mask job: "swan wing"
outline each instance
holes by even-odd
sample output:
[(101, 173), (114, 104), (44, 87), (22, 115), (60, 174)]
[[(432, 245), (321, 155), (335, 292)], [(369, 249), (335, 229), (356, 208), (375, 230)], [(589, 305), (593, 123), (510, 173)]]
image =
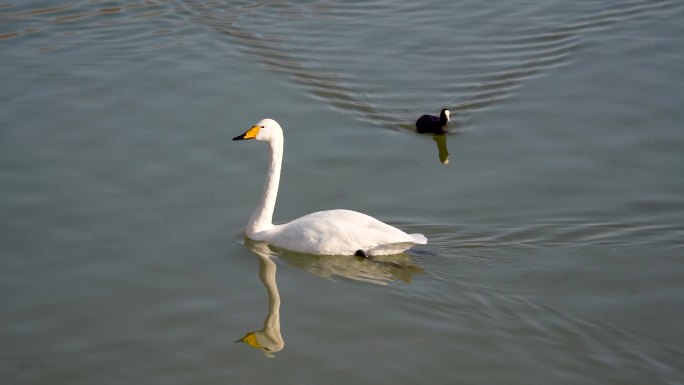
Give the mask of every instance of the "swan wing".
[(358, 250), (364, 250), (371, 255), (394, 254), (402, 252), (415, 244), (423, 244), (428, 241), (422, 234), (408, 234), (399, 229), (389, 225), (365, 214), (349, 210), (328, 210), (309, 214), (285, 224), (278, 225), (259, 237), (275, 246), (290, 250), (323, 255), (352, 255)]

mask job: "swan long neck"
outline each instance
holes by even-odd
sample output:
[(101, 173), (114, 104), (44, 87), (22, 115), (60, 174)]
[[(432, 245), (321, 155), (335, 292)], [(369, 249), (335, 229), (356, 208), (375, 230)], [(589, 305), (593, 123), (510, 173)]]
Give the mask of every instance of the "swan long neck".
[(246, 227), (246, 233), (250, 238), (256, 233), (266, 230), (270, 230), (274, 227), (272, 221), (279, 185), (283, 152), (283, 139), (282, 137), (269, 140), (270, 161), (262, 196), (259, 204), (253, 213)]

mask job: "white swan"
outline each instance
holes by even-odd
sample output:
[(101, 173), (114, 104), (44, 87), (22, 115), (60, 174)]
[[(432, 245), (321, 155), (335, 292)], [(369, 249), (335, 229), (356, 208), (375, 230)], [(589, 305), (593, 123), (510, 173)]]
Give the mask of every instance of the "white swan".
[(263, 119), (252, 126), (249, 130), (233, 139), (238, 140), (256, 139), (268, 142), (270, 150), (270, 163), (261, 201), (252, 215), (245, 229), (247, 237), (254, 240), (263, 241), (284, 249), (306, 253), (322, 255), (355, 255), (364, 256), (398, 254), (414, 245), (427, 243), (427, 238), (421, 234), (408, 234), (401, 230), (362, 213), (348, 210), (330, 210), (311, 213), (285, 224), (273, 225), (272, 220), (279, 185), (284, 141), (282, 127), (273, 119)]

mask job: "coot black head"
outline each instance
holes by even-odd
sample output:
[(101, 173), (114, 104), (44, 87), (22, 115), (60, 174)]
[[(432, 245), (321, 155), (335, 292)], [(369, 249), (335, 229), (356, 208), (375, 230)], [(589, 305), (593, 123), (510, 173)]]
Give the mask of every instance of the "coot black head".
[(449, 117), (450, 113), (448, 109), (442, 109), (439, 117), (431, 115), (424, 115), (419, 118), (416, 122), (416, 128), (419, 133), (425, 133), (442, 134), (447, 133), (448, 129), (447, 125), (449, 121)]
[(446, 109), (442, 109), (440, 113), (440, 121), (443, 121), (447, 122), (450, 120), (449, 115), (450, 117), (450, 112), (449, 110), (445, 108)]

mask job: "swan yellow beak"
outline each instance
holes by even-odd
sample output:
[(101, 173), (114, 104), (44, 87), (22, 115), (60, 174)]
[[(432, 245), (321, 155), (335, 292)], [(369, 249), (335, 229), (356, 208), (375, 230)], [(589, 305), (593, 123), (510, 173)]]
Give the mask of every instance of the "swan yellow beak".
[(234, 142), (236, 140), (242, 140), (255, 139), (257, 136), (261, 127), (254, 125), (256, 126), (252, 126), (249, 130), (242, 134), (238, 136), (233, 138)]
[(262, 346), (258, 343), (255, 332), (251, 332), (246, 335), (246, 336), (239, 340), (235, 341), (236, 342), (244, 342), (248, 344), (250, 346), (256, 348), (262, 348)]

